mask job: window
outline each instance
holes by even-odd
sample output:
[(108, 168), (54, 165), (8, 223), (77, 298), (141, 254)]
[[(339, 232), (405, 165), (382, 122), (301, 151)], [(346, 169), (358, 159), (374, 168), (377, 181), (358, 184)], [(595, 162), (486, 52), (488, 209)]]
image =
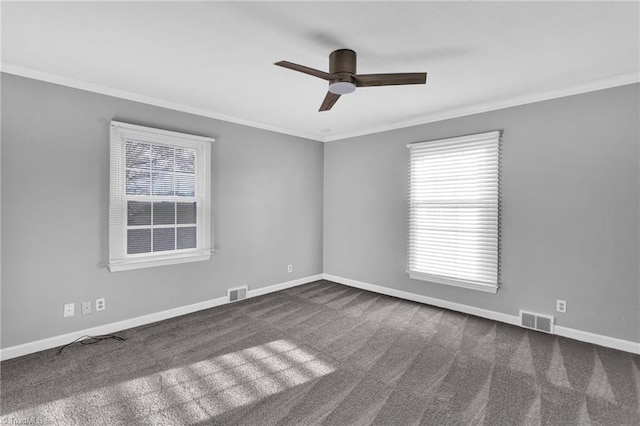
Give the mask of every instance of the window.
[(210, 227), (211, 203), (210, 187), (211, 145), (213, 139), (150, 128), (112, 121), (110, 137), (111, 149), (110, 183), (109, 270), (117, 271), (204, 260), (211, 258), (211, 231)]
[(496, 293), (499, 283), (499, 243), (500, 221), (499, 174), (500, 131), (418, 143), (406, 145), (410, 150), (408, 255), (408, 272), (411, 278)]

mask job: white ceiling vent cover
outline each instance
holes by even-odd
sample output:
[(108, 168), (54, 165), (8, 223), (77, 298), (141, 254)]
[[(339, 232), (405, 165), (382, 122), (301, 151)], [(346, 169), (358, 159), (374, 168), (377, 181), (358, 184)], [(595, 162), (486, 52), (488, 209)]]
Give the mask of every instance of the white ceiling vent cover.
[(227, 291), (229, 302), (235, 302), (241, 300), (246, 299), (247, 295), (248, 288), (247, 286), (243, 286), (241, 287), (240, 287), (229, 289)]
[(520, 325), (523, 327), (532, 329), (552, 334), (554, 333), (554, 317), (520, 310)]

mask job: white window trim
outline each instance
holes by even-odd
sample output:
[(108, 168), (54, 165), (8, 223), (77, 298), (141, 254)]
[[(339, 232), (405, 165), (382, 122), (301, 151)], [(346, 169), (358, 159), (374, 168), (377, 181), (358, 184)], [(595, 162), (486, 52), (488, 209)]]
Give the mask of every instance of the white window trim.
[[(109, 215), (109, 268), (111, 272), (209, 260), (212, 254), (211, 205), (211, 144), (216, 139), (186, 134), (115, 121), (111, 121), (110, 130), (110, 192)], [(175, 253), (156, 253), (142, 256), (126, 254), (127, 201), (125, 197), (126, 141), (133, 139), (152, 143), (186, 147), (197, 150), (196, 173), (196, 194), (204, 194), (201, 198), (201, 205), (197, 210), (197, 247), (192, 250)]]
[[(419, 280), (485, 292), (492, 293), (496, 293), (500, 287), (500, 258), (500, 196), (498, 199), (498, 246), (497, 250), (498, 260), (497, 282), (494, 284), (484, 284), (450, 277), (431, 274), (412, 270), (408, 267), (406, 271), (411, 279)], [(500, 130), (472, 135), (406, 144), (406, 147), (410, 149), (435, 143), (446, 141), (452, 143), (461, 142), (471, 142), (488, 138), (498, 138), (498, 150), (500, 149), (500, 142), (501, 134)], [(409, 220), (411, 213), (411, 199), (409, 199)], [(500, 173), (499, 156), (499, 150), (498, 153), (498, 174)], [(498, 178), (498, 195), (500, 192), (500, 184)], [(411, 182), (409, 181), (410, 188)]]

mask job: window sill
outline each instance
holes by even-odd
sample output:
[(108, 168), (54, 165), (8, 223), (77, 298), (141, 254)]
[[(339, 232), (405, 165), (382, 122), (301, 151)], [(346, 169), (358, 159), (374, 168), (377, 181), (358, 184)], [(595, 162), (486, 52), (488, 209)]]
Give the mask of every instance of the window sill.
[(415, 279), (435, 283), (453, 286), (491, 293), (496, 293), (499, 287), (495, 285), (481, 284), (471, 282), (452, 279), (439, 276), (433, 275), (412, 271), (407, 271), (411, 279)]
[(213, 253), (208, 251), (204, 252), (192, 253), (185, 255), (165, 257), (139, 258), (122, 260), (109, 263), (109, 270), (113, 272), (138, 269), (147, 268), (177, 264), (209, 260)]

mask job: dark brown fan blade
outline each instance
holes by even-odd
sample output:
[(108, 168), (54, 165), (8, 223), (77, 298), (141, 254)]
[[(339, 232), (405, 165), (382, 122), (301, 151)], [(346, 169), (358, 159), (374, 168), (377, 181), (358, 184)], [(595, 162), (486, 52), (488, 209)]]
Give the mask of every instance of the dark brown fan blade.
[(290, 69), (296, 71), (311, 75), (325, 80), (331, 80), (337, 78), (333, 74), (327, 73), (323, 71), (301, 65), (286, 61), (280, 61), (273, 64), (275, 65)]
[(394, 85), (426, 84), (427, 73), (391, 73), (387, 74), (370, 74), (354, 75), (357, 87), (385, 86)]
[(331, 93), (333, 92), (328, 91), (325, 97), (319, 110), (320, 111), (325, 111), (330, 110), (340, 97), (342, 95)]

